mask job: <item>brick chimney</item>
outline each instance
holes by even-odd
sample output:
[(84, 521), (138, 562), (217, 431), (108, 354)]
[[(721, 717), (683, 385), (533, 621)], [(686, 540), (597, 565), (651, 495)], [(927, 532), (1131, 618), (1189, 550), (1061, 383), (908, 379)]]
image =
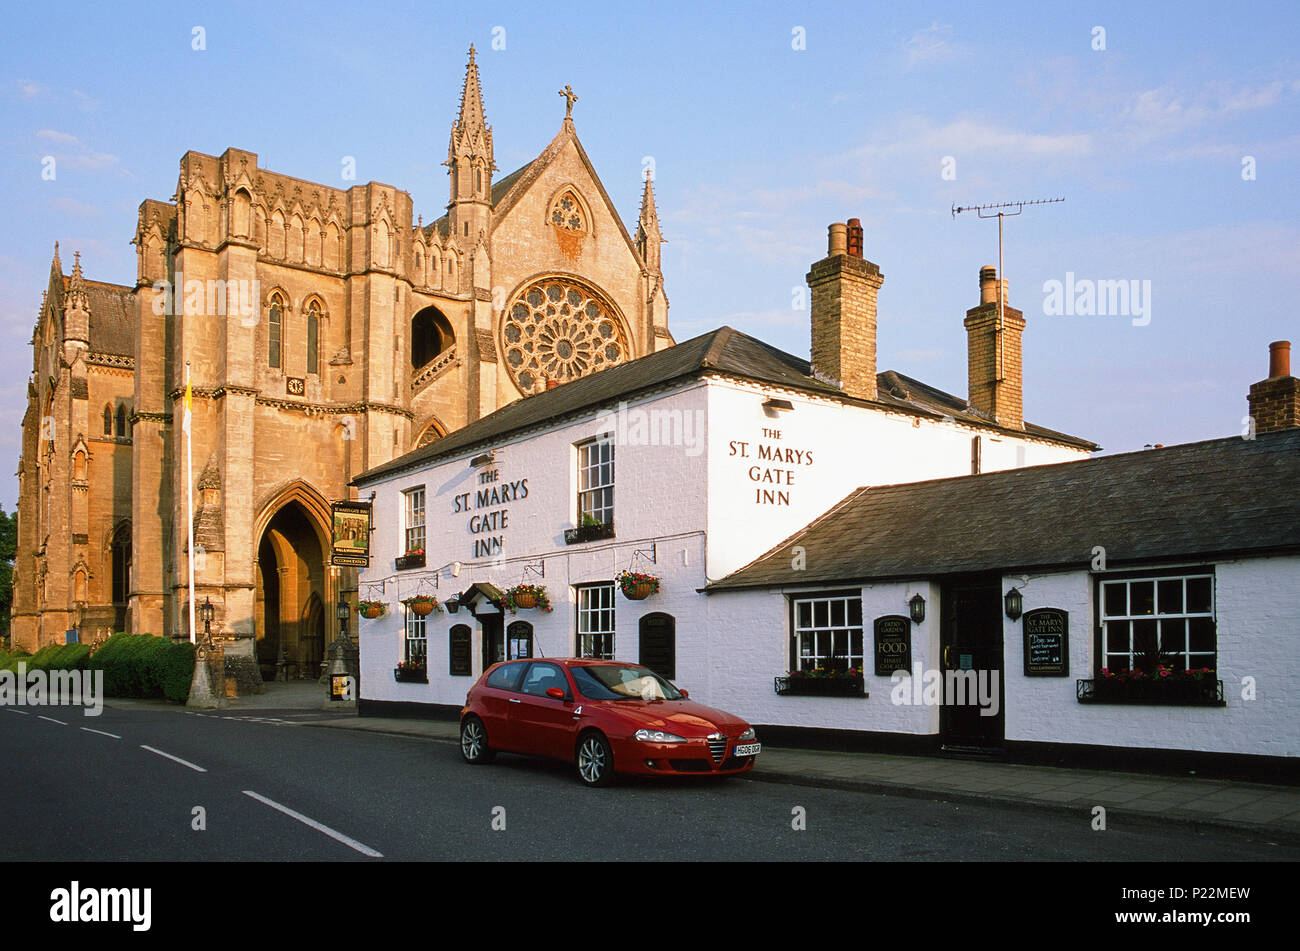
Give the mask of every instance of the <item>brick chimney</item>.
[(859, 219), (829, 225), (828, 256), (813, 264), (806, 278), (811, 291), (812, 367), (815, 375), (838, 382), (845, 395), (874, 400), (877, 396), (876, 359), (877, 296), (884, 279), (877, 265), (863, 258), (863, 232)]
[[(1007, 289), (1005, 280), (999, 282), (995, 266), (986, 266), (980, 269), (980, 305), (967, 311), (964, 323), (968, 333), (968, 401), (971, 407), (991, 417), (1000, 425), (1014, 429), (1023, 429), (1023, 395), (1022, 334), (1026, 324), (1021, 311), (1006, 305)], [(1003, 317), (999, 319), (999, 290), (1003, 300)]]
[(1267, 433), (1300, 426), (1300, 380), (1290, 374), (1290, 341), (1276, 341), (1270, 344), (1270, 366), (1268, 379), (1252, 384), (1249, 390), (1248, 400), (1250, 416), (1254, 421), (1256, 433)]

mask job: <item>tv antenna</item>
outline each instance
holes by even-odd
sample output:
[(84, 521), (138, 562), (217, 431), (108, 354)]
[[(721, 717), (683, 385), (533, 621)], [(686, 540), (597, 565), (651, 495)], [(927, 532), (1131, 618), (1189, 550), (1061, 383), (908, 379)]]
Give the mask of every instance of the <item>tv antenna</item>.
[[(1003, 369), (1004, 355), (1003, 340), (1005, 305), (1003, 290), (1005, 278), (1004, 271), (1004, 217), (1021, 215), (1024, 207), (1028, 206), (1063, 202), (1065, 197), (1059, 198), (1017, 201), (969, 206), (952, 205), (952, 218), (963, 212), (976, 211), (979, 218), (997, 218), (999, 246), (997, 282), (997, 289), (999, 309), (998, 326), (998, 365), (996, 382), (1000, 383), (1004, 381)], [(1015, 208), (1013, 211), (1002, 210)]]

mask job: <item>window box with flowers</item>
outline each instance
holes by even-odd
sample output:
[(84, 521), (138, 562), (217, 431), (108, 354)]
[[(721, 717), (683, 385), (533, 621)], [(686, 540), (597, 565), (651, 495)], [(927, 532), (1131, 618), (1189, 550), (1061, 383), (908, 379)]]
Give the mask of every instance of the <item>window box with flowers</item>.
[(402, 661), (395, 667), (395, 681), (401, 683), (428, 683), (427, 667), (425, 663)]
[(357, 603), (357, 611), (360, 616), (367, 619), (374, 619), (382, 617), (387, 613), (387, 606), (384, 602), (374, 600), (360, 599)]
[(783, 676), (775, 678), (775, 693), (784, 696), (816, 696), (865, 698), (866, 694), (862, 666), (843, 669), (817, 667), (808, 670), (792, 671)]
[(1225, 706), (1223, 683), (1215, 677), (1215, 671), (1207, 667), (1179, 670), (1166, 663), (1159, 663), (1152, 671), (1139, 668), (1113, 671), (1103, 667), (1100, 678), (1077, 681), (1076, 697), (1080, 703), (1094, 704), (1176, 705), (1181, 706)]
[(406, 554), (395, 559), (395, 570), (405, 570), (425, 567), (426, 563), (426, 556), (423, 548), (419, 548), (407, 552)]
[(403, 600), (402, 602), (411, 613), (419, 617), (424, 617), (434, 612), (442, 613), (442, 608), (437, 598), (430, 595), (420, 594)]
[(652, 575), (629, 571), (623, 571), (614, 578), (625, 597), (630, 600), (637, 601), (643, 600), (651, 594), (659, 593), (660, 586), (660, 579)]
[(548, 613), (553, 610), (545, 586), (529, 584), (520, 584), (506, 590), (503, 599), (503, 604), (512, 614), (521, 609), (528, 609), (537, 608)]
[(612, 519), (607, 522), (600, 521), (588, 514), (583, 513), (579, 526), (575, 528), (565, 529), (564, 534), (565, 543), (570, 545), (611, 538), (615, 537), (614, 525)]

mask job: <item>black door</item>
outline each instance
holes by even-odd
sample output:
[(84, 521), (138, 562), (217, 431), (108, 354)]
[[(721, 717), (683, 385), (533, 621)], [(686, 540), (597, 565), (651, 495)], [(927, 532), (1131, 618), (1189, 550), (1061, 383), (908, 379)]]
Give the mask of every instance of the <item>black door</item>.
[(943, 698), (940, 721), (941, 737), (945, 747), (990, 749), (1001, 747), (1004, 737), (1003, 682), (1003, 644), (1001, 576), (994, 575), (955, 579), (944, 584), (941, 593), (941, 663)]
[(492, 665), (506, 659), (503, 620), (502, 615), (486, 615), (479, 617), (482, 631), (483, 670), (485, 670)]

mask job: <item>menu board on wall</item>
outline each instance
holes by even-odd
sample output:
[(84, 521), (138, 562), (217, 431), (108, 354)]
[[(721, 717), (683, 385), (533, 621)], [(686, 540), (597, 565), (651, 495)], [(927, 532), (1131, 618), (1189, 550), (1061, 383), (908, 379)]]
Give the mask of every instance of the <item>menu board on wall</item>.
[(874, 626), (875, 675), (880, 676), (890, 676), (897, 670), (911, 671), (911, 637), (912, 623), (910, 618), (899, 615), (876, 617)]
[(1024, 656), (1024, 672), (1026, 676), (1068, 676), (1069, 670), (1068, 627), (1068, 611), (1052, 608), (1042, 608), (1026, 612), (1023, 616)]

